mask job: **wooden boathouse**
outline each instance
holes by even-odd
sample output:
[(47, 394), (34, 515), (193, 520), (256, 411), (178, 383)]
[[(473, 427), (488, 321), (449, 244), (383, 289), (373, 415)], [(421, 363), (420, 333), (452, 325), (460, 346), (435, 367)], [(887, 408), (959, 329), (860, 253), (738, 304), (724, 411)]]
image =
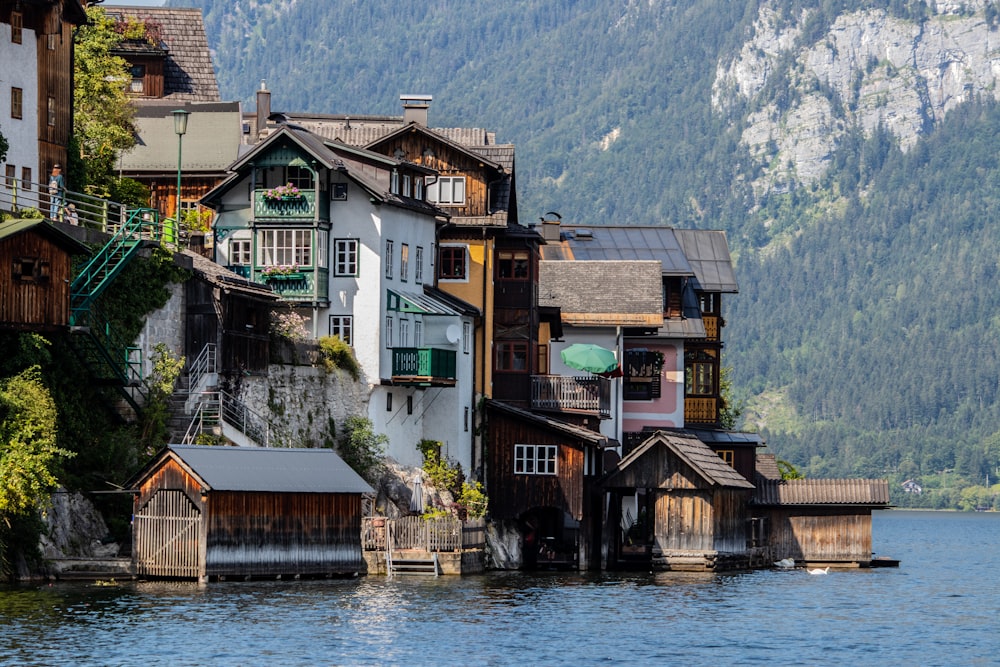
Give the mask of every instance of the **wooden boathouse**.
[(169, 445), (126, 484), (134, 491), (133, 555), (135, 575), (148, 578), (193, 579), (201, 581), (231, 577), (322, 576), (356, 574), (365, 570), (361, 547), (362, 496), (373, 489), (331, 449), (284, 449)]
[(602, 484), (610, 493), (608, 516), (609, 549), (608, 562), (610, 568), (638, 566), (669, 570), (696, 571), (749, 568), (751, 555), (747, 542), (747, 507), (754, 486), (695, 436), (678, 432), (659, 431), (626, 456), (610, 472)]

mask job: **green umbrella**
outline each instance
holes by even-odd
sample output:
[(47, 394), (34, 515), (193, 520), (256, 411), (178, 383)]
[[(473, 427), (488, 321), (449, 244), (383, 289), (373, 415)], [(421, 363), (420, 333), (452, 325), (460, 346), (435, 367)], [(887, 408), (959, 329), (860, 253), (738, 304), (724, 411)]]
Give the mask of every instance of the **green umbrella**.
[(569, 346), (561, 351), (561, 358), (564, 364), (570, 367), (597, 374), (614, 371), (618, 366), (618, 362), (613, 351), (594, 344), (581, 344), (577, 343)]

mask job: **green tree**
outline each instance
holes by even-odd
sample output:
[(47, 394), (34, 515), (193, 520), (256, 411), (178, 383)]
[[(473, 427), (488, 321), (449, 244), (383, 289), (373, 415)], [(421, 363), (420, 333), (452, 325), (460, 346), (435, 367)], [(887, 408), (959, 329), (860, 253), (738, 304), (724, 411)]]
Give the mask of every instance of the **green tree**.
[(0, 163), (4, 162), (6, 158), (7, 151), (9, 150), (9, 144), (8, 142), (2, 133), (0, 133)]
[(123, 38), (115, 29), (115, 22), (107, 16), (101, 7), (93, 6), (87, 9), (88, 22), (76, 30), (74, 41), (74, 141), (80, 153), (71, 157), (78, 163), (69, 165), (71, 174), (82, 174), (84, 183), (73, 183), (74, 188), (105, 196), (112, 190), (114, 179), (114, 167), (120, 152), (135, 145), (133, 121), (134, 111), (124, 90), (130, 74), (125, 59), (111, 55), (111, 51)]
[(367, 481), (372, 484), (376, 483), (382, 471), (385, 446), (388, 442), (388, 437), (383, 434), (376, 434), (371, 421), (365, 417), (353, 416), (346, 420), (343, 429), (343, 434), (339, 441), (337, 449), (340, 456), (346, 463)]

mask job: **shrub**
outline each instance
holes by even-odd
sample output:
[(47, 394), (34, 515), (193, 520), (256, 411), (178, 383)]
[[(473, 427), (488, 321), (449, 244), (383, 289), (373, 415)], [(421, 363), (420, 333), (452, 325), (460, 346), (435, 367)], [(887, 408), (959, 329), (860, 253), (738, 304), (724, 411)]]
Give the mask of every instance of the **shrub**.
[(486, 515), (488, 507), (488, 498), (484, 492), (481, 482), (464, 482), (456, 503), (465, 508), (469, 518), (481, 518)]
[(360, 368), (351, 347), (338, 336), (327, 336), (319, 338), (320, 359), (325, 370), (329, 373), (338, 368), (348, 372), (354, 380), (358, 380), (360, 373)]
[(271, 312), (271, 325), (270, 330), (273, 335), (295, 342), (300, 342), (309, 338), (309, 334), (305, 326), (306, 318), (293, 310), (287, 310), (282, 312), (274, 311)]
[(343, 427), (343, 433), (338, 442), (338, 453), (345, 462), (368, 482), (374, 485), (382, 473), (384, 450), (389, 438), (385, 434), (375, 434), (371, 421), (365, 417), (353, 416), (346, 420)]

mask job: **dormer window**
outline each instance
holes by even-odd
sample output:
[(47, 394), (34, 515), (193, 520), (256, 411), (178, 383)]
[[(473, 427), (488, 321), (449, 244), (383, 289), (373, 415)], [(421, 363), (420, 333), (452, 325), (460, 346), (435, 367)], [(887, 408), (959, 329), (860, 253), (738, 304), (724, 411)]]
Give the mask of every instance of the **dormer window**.
[(466, 197), (466, 181), (465, 177), (439, 177), (436, 182), (427, 185), (426, 190), (427, 199), (432, 202), (441, 205), (450, 206), (464, 205)]
[(143, 94), (145, 89), (146, 66), (141, 64), (135, 64), (130, 67), (131, 80), (129, 92), (135, 94)]
[(390, 180), (390, 192), (393, 194), (399, 194), (399, 175), (398, 170), (394, 169), (391, 173)]

